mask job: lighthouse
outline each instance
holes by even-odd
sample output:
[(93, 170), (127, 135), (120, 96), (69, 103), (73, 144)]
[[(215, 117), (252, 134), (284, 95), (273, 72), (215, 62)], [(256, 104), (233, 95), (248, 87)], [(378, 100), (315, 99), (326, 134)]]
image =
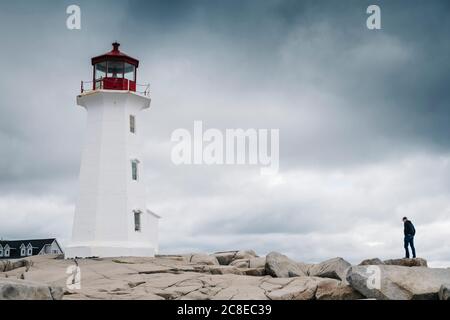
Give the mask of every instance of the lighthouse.
[(158, 251), (158, 226), (159, 216), (147, 209), (146, 189), (143, 179), (144, 165), (142, 147), (142, 132), (145, 125), (141, 119), (141, 112), (150, 107), (150, 98), (148, 86), (142, 86), (137, 83), (137, 73), (139, 61), (121, 52), (118, 43), (114, 43), (111, 52), (92, 58), (93, 73), (91, 81), (81, 83), (81, 93), (77, 97), (77, 104), (87, 110), (87, 126), (79, 179), (79, 192), (75, 210), (71, 241), (65, 251), (67, 258), (138, 256), (154, 256)]

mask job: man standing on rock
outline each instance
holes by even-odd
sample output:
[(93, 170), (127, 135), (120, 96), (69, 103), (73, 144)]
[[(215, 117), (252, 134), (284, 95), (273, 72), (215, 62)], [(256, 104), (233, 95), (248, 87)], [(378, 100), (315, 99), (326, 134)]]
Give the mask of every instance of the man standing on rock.
[(410, 246), (412, 252), (413, 258), (416, 258), (416, 254), (414, 244), (414, 237), (416, 232), (414, 226), (411, 221), (409, 221), (407, 217), (403, 217), (404, 227), (404, 246), (406, 254), (406, 258), (410, 258), (408, 246)]

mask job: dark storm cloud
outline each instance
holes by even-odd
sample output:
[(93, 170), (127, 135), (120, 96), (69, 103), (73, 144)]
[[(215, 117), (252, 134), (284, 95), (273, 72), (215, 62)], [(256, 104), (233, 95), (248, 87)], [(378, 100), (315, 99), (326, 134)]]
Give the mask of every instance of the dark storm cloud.
[[(249, 126), (256, 124), (283, 128), (284, 164), (289, 166), (301, 164), (351, 165), (360, 162), (375, 161), (424, 148), (440, 152), (448, 150), (450, 129), (448, 125), (450, 96), (448, 88), (450, 66), (446, 62), (450, 49), (447, 39), (450, 25), (445, 15), (450, 5), (445, 1), (426, 3), (418, 1), (379, 1), (382, 11), (383, 30), (378, 32), (369, 31), (365, 26), (365, 9), (371, 1), (270, 1), (262, 3), (257, 1), (236, 2), (184, 1), (172, 7), (158, 2), (130, 2), (128, 25), (132, 39), (141, 39), (141, 46), (148, 47), (149, 63), (160, 64), (158, 52), (166, 53), (175, 61), (187, 61), (191, 67), (175, 79), (176, 89), (184, 96), (177, 107), (187, 120), (196, 115), (215, 122), (213, 109), (221, 115), (221, 123)], [(224, 113), (217, 105), (209, 105), (199, 110), (205, 103), (205, 83), (198, 79), (203, 76), (209, 80), (207, 88), (228, 105)], [(304, 116), (312, 120), (311, 127), (304, 127)], [(256, 106), (258, 99), (266, 99), (266, 105)], [(198, 104), (191, 109), (190, 99)], [(157, 88), (159, 79), (154, 80)]]

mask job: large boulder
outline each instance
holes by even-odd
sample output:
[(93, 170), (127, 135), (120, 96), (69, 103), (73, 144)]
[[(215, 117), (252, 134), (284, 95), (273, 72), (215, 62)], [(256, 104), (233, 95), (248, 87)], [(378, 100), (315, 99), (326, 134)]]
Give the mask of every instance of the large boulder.
[(286, 256), (276, 252), (270, 252), (266, 257), (266, 261), (265, 266), (266, 274), (273, 276), (271, 277), (283, 278), (303, 276), (307, 276), (307, 275), (298, 264), (298, 263), (290, 259)]
[(0, 280), (0, 300), (61, 300), (63, 296), (63, 289), (60, 287), (55, 287), (44, 284), (28, 281), (5, 278)]
[(250, 267), (250, 263), (249, 259), (239, 259), (232, 261), (230, 264), (230, 266), (233, 266), (239, 268), (248, 268)]
[[(236, 261), (250, 260), (258, 257), (254, 250), (243, 250), (239, 251), (231, 251), (217, 252), (211, 255), (218, 259), (219, 264), (224, 265), (229, 265)], [(250, 266), (245, 266), (248, 267)]]
[(220, 265), (228, 265), (234, 260), (236, 255), (239, 252), (237, 251), (226, 251), (224, 252), (217, 252), (212, 255), (215, 257), (216, 257)]
[(334, 279), (330, 279), (322, 278), (318, 283), (317, 289), (314, 297), (318, 300), (356, 300), (364, 298), (360, 293), (347, 284), (341, 281)]
[(377, 258), (371, 258), (373, 259), (368, 259), (364, 260), (359, 264), (360, 266), (369, 265), (383, 265), (385, 264), (381, 259)]
[(406, 258), (402, 258), (404, 259), (396, 259), (386, 260), (385, 259), (384, 264), (389, 265), (401, 266), (408, 267), (427, 267), (427, 262), (425, 259), (419, 258), (410, 259)]
[(301, 262), (298, 262), (297, 264), (302, 271), (307, 275), (309, 275), (309, 271), (310, 269), (313, 265), (314, 264), (309, 264)]
[(276, 288), (269, 291), (267, 295), (271, 300), (350, 300), (362, 298), (362, 295), (354, 289), (338, 280), (332, 279), (327, 279), (316, 277), (311, 277), (303, 276), (294, 278), (294, 280), (290, 281), (286, 284), (282, 284), (280, 288)]
[(266, 261), (266, 257), (257, 257), (249, 259), (249, 268), (265, 268)]
[(450, 278), (450, 269), (435, 269), (423, 267), (409, 267), (384, 265), (378, 266), (352, 266), (348, 271), (347, 280), (352, 287), (368, 298), (373, 298), (383, 300), (425, 300), (430, 299), (434, 300), (438, 299), (438, 295), (442, 284), (448, 282)]
[(320, 263), (315, 265), (311, 266), (308, 273), (310, 276), (314, 276), (326, 278), (330, 278), (345, 281), (347, 271), (351, 264), (342, 258), (334, 258)]
[(258, 258), (253, 257), (255, 258), (245, 259), (238, 259), (231, 262), (230, 265), (240, 268), (264, 268), (266, 263), (266, 258), (264, 257), (256, 257)]
[(448, 284), (444, 284), (440, 287), (439, 294), (439, 299), (442, 300), (450, 300), (450, 283), (446, 283)]
[(222, 275), (227, 274), (243, 275), (245, 273), (233, 266), (213, 265), (211, 266), (207, 266), (207, 269), (205, 269), (206, 272), (206, 270), (212, 274)]
[(205, 254), (194, 254), (190, 256), (189, 262), (194, 264), (205, 265), (219, 265), (219, 263), (216, 257), (214, 256), (209, 255)]
[(250, 276), (256, 276), (261, 277), (266, 275), (265, 267), (261, 268), (248, 268), (238, 269), (244, 274)]
[(254, 250), (242, 250), (237, 252), (234, 258), (234, 260), (245, 259), (250, 259), (258, 257), (258, 256)]

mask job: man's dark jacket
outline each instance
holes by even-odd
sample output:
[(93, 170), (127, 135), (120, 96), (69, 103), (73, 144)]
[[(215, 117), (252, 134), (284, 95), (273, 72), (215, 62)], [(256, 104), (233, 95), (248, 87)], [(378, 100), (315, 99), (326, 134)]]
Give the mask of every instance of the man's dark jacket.
[(416, 232), (414, 226), (411, 221), (408, 220), (404, 222), (404, 234), (405, 236), (409, 235), (414, 236)]

